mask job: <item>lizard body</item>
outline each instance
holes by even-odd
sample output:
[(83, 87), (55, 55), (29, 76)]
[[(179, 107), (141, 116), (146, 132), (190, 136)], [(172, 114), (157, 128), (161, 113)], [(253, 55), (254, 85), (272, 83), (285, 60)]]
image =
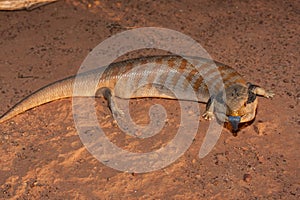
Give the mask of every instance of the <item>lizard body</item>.
[[(190, 84), (198, 99), (193, 99), (187, 95), (183, 96), (180, 100), (187, 100), (207, 103), (206, 110), (203, 116), (206, 119), (210, 119), (215, 116), (219, 119), (229, 121), (232, 125), (235, 131), (238, 129), (237, 124), (253, 120), (256, 114), (257, 100), (256, 95), (260, 95), (268, 98), (274, 95), (260, 87), (249, 83), (233, 69), (225, 64), (202, 58), (193, 58), (199, 67), (197, 68), (186, 59), (182, 57), (173, 55), (167, 56), (156, 56), (133, 59), (114, 63), (106, 68), (101, 68), (78, 75), (77, 80), (80, 85), (85, 85), (88, 80), (99, 80), (97, 85), (94, 91), (100, 91), (108, 101), (111, 111), (116, 113), (120, 112), (117, 107), (114, 101), (115, 97), (126, 98), (134, 98), (153, 97), (173, 99), (179, 99), (169, 90), (179, 88), (183, 93)], [(84, 91), (76, 95), (72, 94), (75, 81), (75, 75), (48, 85), (33, 93), (18, 103), (0, 117), (0, 123), (1, 123), (27, 110), (52, 101), (73, 96), (93, 96), (89, 93)], [(218, 90), (223, 80), (225, 93)], [(136, 87), (140, 85), (142, 86), (133, 92), (131, 87)], [(208, 85), (212, 85), (212, 94), (209, 93)], [(220, 107), (225, 105), (226, 111), (220, 111)], [(218, 73), (222, 77), (221, 81), (216, 79)], [(99, 76), (100, 71), (102, 75), (100, 79)], [(212, 67), (215, 63), (217, 67)], [(144, 85), (141, 83), (149, 83)]]

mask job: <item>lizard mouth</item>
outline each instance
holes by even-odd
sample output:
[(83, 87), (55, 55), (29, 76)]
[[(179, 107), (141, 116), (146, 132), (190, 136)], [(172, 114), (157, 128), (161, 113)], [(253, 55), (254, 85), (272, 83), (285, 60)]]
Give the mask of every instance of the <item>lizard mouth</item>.
[(241, 120), (241, 117), (239, 116), (228, 116), (228, 120), (232, 126), (234, 132), (238, 131), (238, 126)]

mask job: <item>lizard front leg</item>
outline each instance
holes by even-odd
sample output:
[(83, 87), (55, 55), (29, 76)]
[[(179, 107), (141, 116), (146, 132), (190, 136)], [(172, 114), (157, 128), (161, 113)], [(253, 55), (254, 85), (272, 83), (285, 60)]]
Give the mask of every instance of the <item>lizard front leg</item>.
[(214, 102), (215, 100), (213, 95), (212, 97), (210, 97), (206, 105), (206, 109), (202, 116), (204, 119), (209, 120), (213, 119), (214, 117)]
[(219, 120), (223, 122), (228, 121), (228, 117), (226, 115), (226, 110), (225, 103), (221, 100), (216, 99), (215, 96), (211, 96), (207, 103), (206, 108), (206, 110), (202, 116), (204, 117), (204, 119), (209, 120), (214, 119), (215, 116), (218, 120)]
[(275, 95), (272, 91), (268, 91), (261, 87), (250, 83), (249, 82), (247, 83), (249, 91), (253, 92), (254, 94), (262, 96), (267, 98), (271, 98)]

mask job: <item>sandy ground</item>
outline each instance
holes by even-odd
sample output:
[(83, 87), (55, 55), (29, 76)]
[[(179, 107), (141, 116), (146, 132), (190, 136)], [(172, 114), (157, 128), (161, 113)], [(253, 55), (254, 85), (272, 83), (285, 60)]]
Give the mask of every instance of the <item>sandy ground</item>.
[[(183, 156), (166, 168), (149, 173), (137, 174), (122, 172), (112, 169), (101, 163), (86, 150), (77, 134), (72, 115), (72, 99), (59, 100), (28, 111), (0, 125), (0, 199), (7, 199), (194, 199), (300, 199), (299, 151), (300, 137), (299, 99), (300, 63), (299, 59), (300, 41), (300, 3), (296, 1), (185, 1), (118, 1), (114, 3), (100, 0), (89, 4), (83, 1), (61, 1), (30, 11), (0, 12), (0, 70), (0, 113), (3, 113), (20, 100), (39, 88), (55, 81), (75, 74), (83, 60), (92, 48), (110, 36), (130, 28), (148, 26), (169, 28), (187, 34), (200, 43), (214, 59), (232, 66), (249, 81), (274, 91), (276, 95), (272, 100), (260, 98), (258, 111), (255, 121), (241, 130), (236, 138), (225, 128), (213, 150), (203, 159), (198, 158), (198, 153), (209, 123), (201, 119), (200, 126), (193, 144)], [(138, 152), (160, 147), (172, 139), (172, 133), (177, 131), (180, 118), (179, 105), (176, 101), (160, 99), (141, 99), (131, 101), (132, 117), (143, 123), (147, 123), (148, 117), (146, 110), (153, 104), (160, 104), (167, 109), (169, 123), (159, 135), (141, 142), (135, 139), (129, 138), (116, 127), (104, 100), (100, 98), (97, 102), (98, 117), (101, 125), (105, 127), (112, 140), (122, 147)], [(144, 53), (135, 53), (136, 57)]]

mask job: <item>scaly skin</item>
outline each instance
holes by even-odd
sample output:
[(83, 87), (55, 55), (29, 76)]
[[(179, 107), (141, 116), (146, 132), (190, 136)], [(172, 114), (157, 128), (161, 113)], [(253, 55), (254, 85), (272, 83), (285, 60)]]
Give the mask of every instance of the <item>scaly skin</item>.
[[(115, 103), (115, 97), (126, 98), (134, 98), (153, 97), (173, 99), (179, 99), (170, 90), (181, 93), (179, 100), (186, 100), (207, 103), (207, 108), (203, 116), (206, 119), (211, 119), (215, 116), (221, 120), (229, 121), (235, 117), (240, 117), (240, 123), (251, 121), (255, 117), (257, 105), (257, 100), (256, 95), (260, 95), (268, 98), (274, 95), (272, 92), (268, 92), (262, 88), (246, 82), (235, 70), (224, 64), (201, 58), (189, 57), (182, 58), (182, 57), (172, 55), (170, 56), (157, 56), (147, 57), (129, 60), (111, 64), (105, 71), (103, 67), (77, 76), (77, 83), (82, 86), (86, 85), (88, 80), (99, 80), (96, 89), (100, 91), (108, 100), (111, 111), (118, 113), (122, 112), (117, 107)], [(73, 89), (75, 80), (75, 75), (68, 78), (58, 81), (42, 88), (21, 101), (0, 117), (0, 124), (27, 110), (52, 101), (74, 96), (94, 96), (84, 90), (73, 96)], [(198, 98), (191, 97), (187, 91), (190, 84)], [(223, 80), (225, 92), (221, 91)], [(225, 104), (226, 111), (221, 110)], [(219, 74), (223, 79), (217, 79)], [(138, 87), (134, 92), (133, 87)], [(193, 64), (189, 63), (191, 58)], [(101, 78), (98, 76), (102, 73)]]

